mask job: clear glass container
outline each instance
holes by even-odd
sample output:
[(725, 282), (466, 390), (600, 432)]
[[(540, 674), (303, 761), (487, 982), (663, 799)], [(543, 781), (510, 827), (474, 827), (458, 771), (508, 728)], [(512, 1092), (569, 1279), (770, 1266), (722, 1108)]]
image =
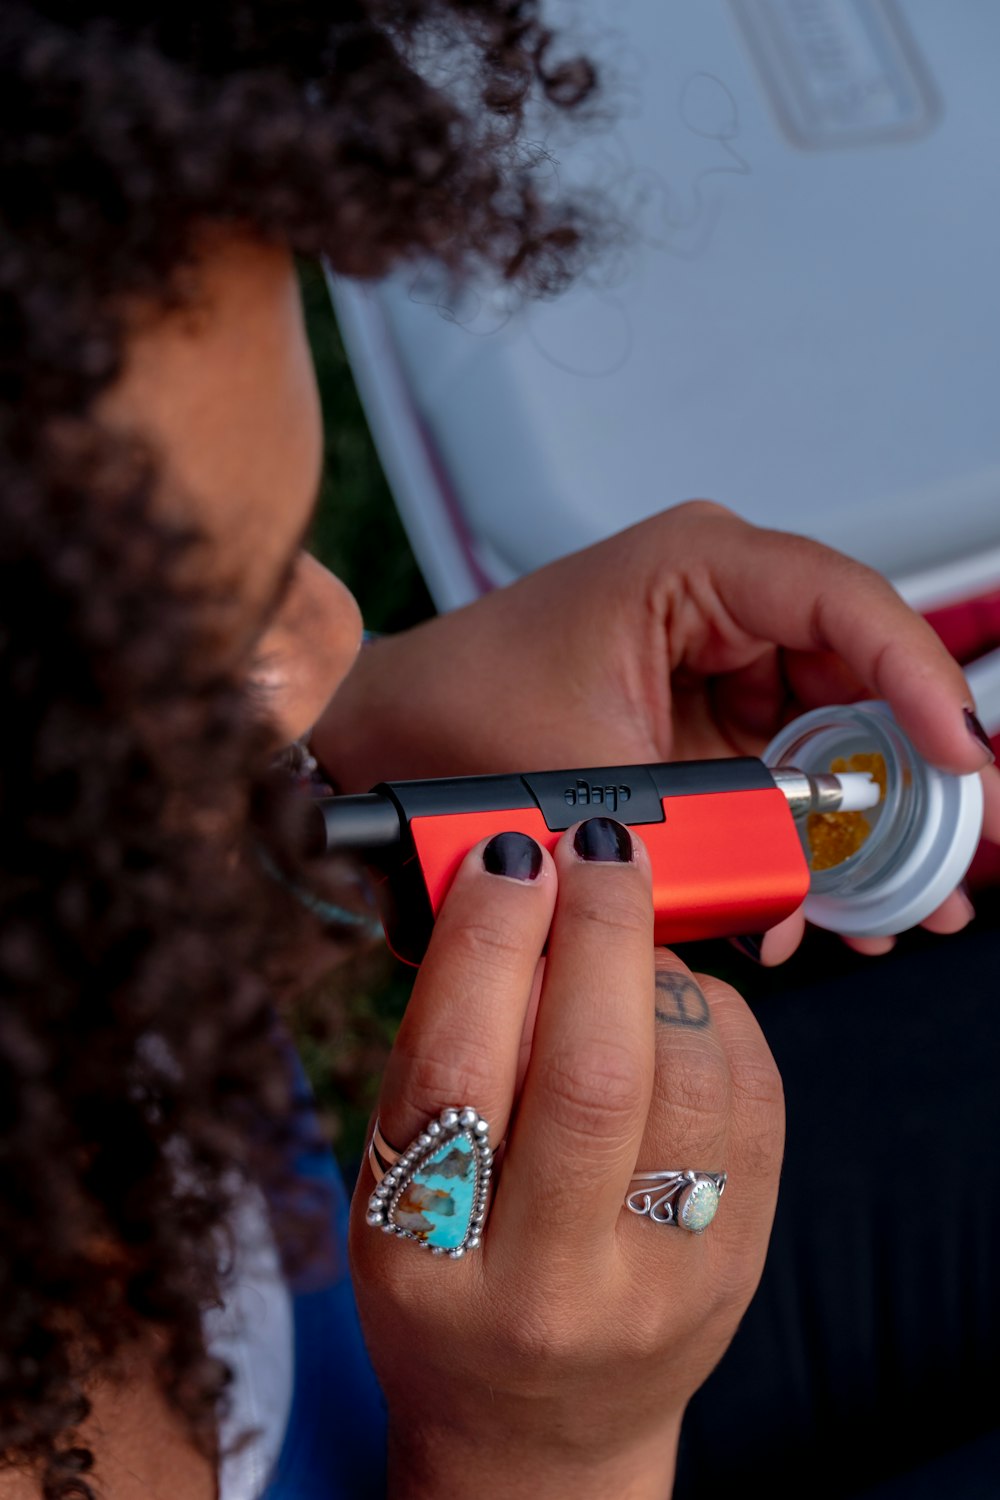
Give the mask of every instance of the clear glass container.
[(919, 755), (885, 703), (867, 702), (813, 710), (787, 725), (764, 751), (763, 760), (771, 767), (792, 767), (812, 775), (831, 771), (835, 763), (845, 762), (850, 770), (853, 757), (879, 755), (885, 766), (885, 791), (877, 807), (849, 817), (863, 819), (869, 831), (842, 859), (826, 868), (817, 868), (807, 819), (799, 823), (800, 836), (811, 871), (810, 893), (803, 908), (808, 919), (819, 926), (853, 936), (883, 936), (897, 933), (924, 920), (962, 880), (979, 842), (983, 811), (982, 783), (978, 774), (957, 777), (932, 766)]

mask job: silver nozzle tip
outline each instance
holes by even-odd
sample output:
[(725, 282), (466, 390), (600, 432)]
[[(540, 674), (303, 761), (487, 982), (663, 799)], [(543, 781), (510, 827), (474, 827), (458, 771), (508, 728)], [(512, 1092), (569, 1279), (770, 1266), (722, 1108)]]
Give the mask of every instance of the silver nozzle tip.
[(784, 793), (793, 816), (798, 819), (812, 813), (827, 813), (869, 810), (877, 806), (881, 799), (881, 789), (868, 772), (827, 773), (808, 774), (791, 767), (772, 768), (775, 785)]

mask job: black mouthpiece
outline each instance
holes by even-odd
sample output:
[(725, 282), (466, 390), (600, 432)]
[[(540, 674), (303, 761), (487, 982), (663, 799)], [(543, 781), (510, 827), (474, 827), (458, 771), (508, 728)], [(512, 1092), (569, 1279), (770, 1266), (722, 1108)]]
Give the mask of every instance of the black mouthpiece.
[(315, 854), (351, 852), (363, 857), (394, 848), (400, 843), (400, 814), (392, 801), (376, 793), (318, 798), (314, 804), (318, 813), (315, 834)]

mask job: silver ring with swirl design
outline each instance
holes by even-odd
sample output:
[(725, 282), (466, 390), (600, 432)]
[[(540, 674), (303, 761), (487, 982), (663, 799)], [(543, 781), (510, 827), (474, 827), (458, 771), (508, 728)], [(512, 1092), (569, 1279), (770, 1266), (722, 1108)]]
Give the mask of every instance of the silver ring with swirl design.
[(656, 1224), (681, 1228), (692, 1233), (701, 1233), (713, 1221), (727, 1181), (727, 1173), (709, 1173), (692, 1170), (665, 1169), (658, 1171), (633, 1174), (623, 1206), (634, 1215), (648, 1218)]

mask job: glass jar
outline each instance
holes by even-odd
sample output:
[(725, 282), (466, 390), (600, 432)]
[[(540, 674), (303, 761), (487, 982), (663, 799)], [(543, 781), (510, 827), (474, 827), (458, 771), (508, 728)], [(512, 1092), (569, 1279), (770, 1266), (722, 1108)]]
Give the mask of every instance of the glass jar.
[(813, 775), (828, 772), (843, 760), (851, 770), (852, 757), (881, 757), (885, 767), (885, 789), (879, 804), (868, 812), (848, 816), (864, 819), (868, 834), (838, 862), (819, 869), (808, 826), (800, 823), (799, 832), (811, 871), (810, 892), (803, 906), (806, 917), (817, 926), (851, 936), (890, 936), (922, 922), (963, 879), (979, 842), (983, 816), (983, 793), (980, 775), (955, 776), (930, 765), (918, 753), (883, 701), (814, 709), (786, 726), (765, 750), (762, 759), (770, 767), (788, 766)]

